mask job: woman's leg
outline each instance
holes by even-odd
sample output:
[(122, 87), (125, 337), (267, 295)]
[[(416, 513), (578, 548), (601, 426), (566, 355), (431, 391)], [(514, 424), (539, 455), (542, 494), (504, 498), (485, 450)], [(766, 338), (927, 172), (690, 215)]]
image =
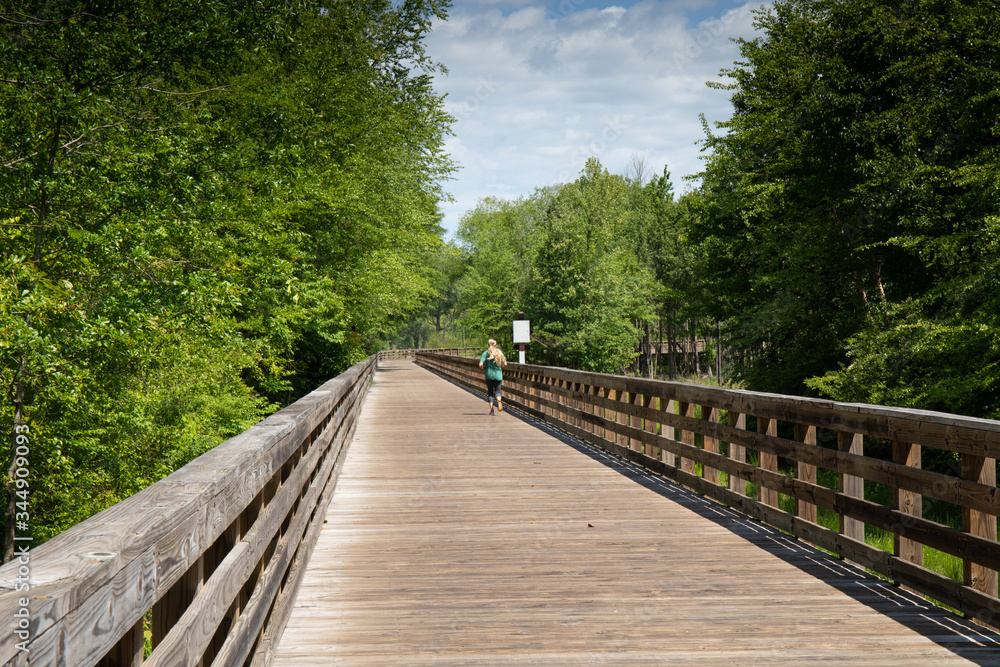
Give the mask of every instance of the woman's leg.
[(487, 391), (487, 399), (489, 403), (492, 411), (497, 392), (497, 381), (486, 379)]
[(496, 402), (499, 410), (501, 411), (503, 410), (502, 399), (502, 380), (497, 381), (495, 391)]

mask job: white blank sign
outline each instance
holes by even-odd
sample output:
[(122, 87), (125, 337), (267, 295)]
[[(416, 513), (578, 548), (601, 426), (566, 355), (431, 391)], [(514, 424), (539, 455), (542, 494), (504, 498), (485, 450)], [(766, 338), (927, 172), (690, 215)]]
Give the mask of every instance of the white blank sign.
[(513, 323), (513, 344), (526, 343), (530, 343), (530, 320), (515, 320)]

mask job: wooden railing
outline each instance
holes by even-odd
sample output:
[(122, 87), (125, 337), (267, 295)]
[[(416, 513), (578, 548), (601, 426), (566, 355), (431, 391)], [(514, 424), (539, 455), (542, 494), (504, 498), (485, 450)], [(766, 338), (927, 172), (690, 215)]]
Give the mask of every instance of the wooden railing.
[(406, 349), (402, 349), (384, 350), (377, 353), (378, 361), (409, 359), (414, 359), (418, 353), (427, 352), (458, 356), (475, 353), (478, 349), (469, 347), (457, 347), (451, 348), (416, 349), (412, 348)]
[[(321, 527), (376, 362), (373, 356), (238, 436), (223, 443), (145, 490), (77, 525), (0, 568), (0, 611), (4, 626), (0, 647), (0, 665), (141, 665), (151, 666), (266, 665), (286, 624), (300, 580)], [(144, 638), (151, 634), (152, 653), (144, 659)]]
[[(642, 465), (689, 488), (866, 568), (994, 628), (1000, 626), (1000, 601), (997, 592), (1000, 546), (997, 542), (997, 517), (1000, 511), (995, 462), (1000, 455), (1000, 422), (941, 413), (829, 401), (592, 373), (540, 366), (511, 364), (504, 370), (504, 401), (605, 450)], [(483, 391), (485, 384), (478, 360), (420, 353), (417, 363), (474, 389)], [(963, 581), (957, 581), (922, 566), (925, 546), (954, 556), (962, 562)], [(923, 499), (932, 499), (961, 508), (961, 530), (922, 517)], [(892, 534), (892, 553), (865, 543), (866, 525)], [(886, 485), (891, 491), (891, 507), (865, 499), (865, 486)], [(818, 522), (818, 509), (836, 514), (836, 528), (825, 527)], [(935, 450), (936, 471), (921, 468), (922, 457), (930, 460), (930, 450)]]

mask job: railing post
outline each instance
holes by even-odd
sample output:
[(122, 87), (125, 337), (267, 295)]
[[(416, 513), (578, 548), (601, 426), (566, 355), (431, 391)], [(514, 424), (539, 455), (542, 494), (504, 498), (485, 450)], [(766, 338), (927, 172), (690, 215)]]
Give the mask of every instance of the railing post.
[[(905, 519), (903, 523), (894, 534), (894, 554), (904, 560), (919, 565), (923, 565), (923, 549), (921, 543), (904, 537), (907, 527)], [(895, 509), (905, 514), (916, 517), (922, 517), (922, 495), (916, 492), (904, 490), (893, 486), (893, 505)], [(911, 467), (918, 468), (922, 466), (920, 445), (905, 442), (893, 441), (893, 459), (895, 463)]]
[[(671, 467), (677, 467), (676, 456), (672, 451), (661, 450), (661, 460), (667, 465)], [(660, 398), (660, 410), (671, 415), (674, 415), (675, 403), (673, 399)], [(676, 430), (672, 427), (664, 425), (661, 429), (661, 435), (672, 440), (676, 440)]]
[[(247, 532), (249, 526), (245, 525), (246, 513), (241, 513), (219, 537), (207, 555), (210, 559), (206, 563), (206, 569), (214, 569), (219, 566), (233, 548)], [(209, 665), (222, 647), (226, 635), (246, 605), (249, 595), (240, 595), (234, 600), (220, 622), (220, 629), (207, 648), (204, 660)]]
[(585, 414), (592, 414), (594, 409), (591, 399), (591, 384), (579, 383), (578, 386), (581, 397), (578, 401), (578, 407), (581, 413), (579, 420), (579, 425), (581, 429), (589, 433), (593, 433), (593, 423), (586, 418), (581, 415)]
[[(619, 404), (627, 404), (629, 401), (629, 392), (622, 390), (618, 390), (616, 393), (616, 397)], [(620, 446), (627, 448), (629, 445), (628, 439), (626, 435), (616, 432), (615, 438), (615, 442)], [(628, 424), (628, 413), (620, 410), (617, 413), (616, 423), (623, 425)]]
[[(864, 482), (863, 478), (838, 472), (839, 488), (840, 492), (850, 497), (864, 499)], [(838, 451), (859, 455), (863, 455), (863, 434), (837, 431)], [(840, 533), (850, 538), (863, 543), (865, 539), (864, 526), (863, 522), (840, 514)]]
[[(524, 373), (519, 369), (510, 373), (511, 383), (511, 388), (516, 389), (523, 394), (528, 394), (527, 386), (524, 380)], [(518, 396), (516, 399), (512, 398), (512, 400), (516, 400), (521, 406), (527, 406), (527, 399)], [(505, 380), (508, 376), (506, 373), (504, 376)]]
[(558, 421), (564, 419), (562, 408), (563, 399), (557, 390), (561, 385), (561, 381), (556, 378), (551, 378), (549, 385), (549, 397), (553, 404), (550, 414), (553, 417)]
[[(996, 468), (995, 459), (966, 454), (962, 454), (962, 475), (963, 479), (992, 487), (996, 487)], [(972, 562), (963, 558), (965, 585), (996, 598), (998, 591), (998, 580), (996, 571)], [(962, 512), (963, 530), (968, 533), (994, 541), (997, 539), (997, 519), (993, 515), (963, 506)]]
[[(659, 424), (653, 419), (646, 418), (644, 421), (645, 427), (645, 431), (654, 435), (658, 433), (659, 429)], [(651, 395), (644, 398), (643, 405), (647, 410), (656, 410), (658, 398)], [(655, 447), (651, 444), (646, 444), (643, 448), (644, 454), (651, 457), (656, 456)]]
[[(758, 464), (761, 469), (771, 472), (777, 472), (778, 468), (778, 458), (776, 454), (758, 449)], [(777, 437), (777, 420), (757, 416), (757, 431), (762, 434), (769, 437)], [(777, 490), (769, 488), (761, 484), (759, 491), (759, 497), (761, 502), (765, 505), (772, 507), (778, 507), (778, 494)]]
[(152, 646), (154, 650), (177, 622), (194, 599), (203, 582), (204, 576), (204, 557), (199, 557), (178, 580), (161, 598), (153, 607), (151, 632), (152, 636)]
[(548, 408), (543, 402), (547, 397), (547, 379), (545, 375), (539, 374), (536, 378), (537, 385), (535, 394), (537, 397), (537, 409), (543, 417), (548, 414)]
[(545, 414), (553, 417), (557, 417), (558, 410), (552, 403), (558, 403), (557, 397), (552, 390), (553, 385), (557, 382), (555, 379), (547, 376), (543, 376), (543, 380), (546, 388), (544, 395), (549, 402), (549, 404), (544, 409)]
[(144, 651), (144, 620), (140, 619), (132, 629), (123, 636), (109, 654), (105, 656), (97, 663), (97, 667), (138, 667), (142, 664)]
[[(717, 423), (718, 419), (718, 411), (716, 408), (702, 405), (701, 410), (702, 419), (711, 423)], [(719, 449), (717, 439), (707, 435), (703, 435), (703, 450), (711, 452), (718, 453)], [(718, 484), (718, 473), (717, 469), (707, 466), (703, 466), (703, 477), (713, 484)]]
[[(629, 443), (630, 448), (635, 451), (643, 451), (643, 444), (641, 439), (634, 438), (630, 438)], [(632, 414), (629, 420), (629, 425), (636, 429), (642, 429), (642, 418), (636, 415)], [(643, 403), (643, 397), (639, 394), (633, 391), (630, 395), (630, 403), (634, 406), (641, 406)]]
[[(794, 427), (796, 440), (810, 446), (817, 446), (817, 433), (814, 425), (796, 423)], [(796, 516), (812, 523), (817, 523), (817, 508), (815, 504), (796, 498)], [(815, 465), (796, 461), (796, 478), (806, 483), (817, 484), (817, 470)]]
[(554, 393), (556, 401), (559, 406), (556, 418), (560, 421), (567, 423), (569, 422), (569, 413), (567, 409), (571, 399), (563, 393), (569, 390), (570, 384), (567, 380), (556, 379), (554, 384), (559, 391)]
[[(602, 415), (606, 423), (610, 421), (612, 422), (616, 420), (616, 412), (609, 408), (604, 408)], [(607, 387), (601, 387), (603, 395), (605, 400), (612, 401), (616, 399), (617, 393), (613, 390)], [(602, 429), (602, 438), (611, 442), (615, 442), (615, 434), (612, 430), (609, 436), (610, 429), (606, 427)]]
[(578, 397), (583, 388), (581, 384), (577, 382), (571, 382), (569, 386), (573, 396), (570, 401), (570, 405), (575, 411), (572, 418), (571, 423), (578, 428), (582, 429), (583, 421), (579, 413), (582, 406), (582, 400)]
[(533, 392), (531, 385), (534, 376), (522, 369), (522, 370), (517, 371), (517, 376), (521, 385), (522, 390), (525, 395), (523, 399), (525, 408), (532, 409), (534, 408), (534, 401), (532, 400)]
[[(742, 463), (746, 462), (746, 447), (729, 441), (728, 446), (728, 455), (730, 459)], [(727, 423), (730, 427), (742, 430), (746, 430), (746, 415), (730, 410), (727, 413)], [(728, 484), (730, 490), (742, 496), (746, 496), (746, 482), (743, 478), (730, 474)]]
[[(683, 416), (694, 419), (694, 404), (689, 402), (679, 402), (679, 411)], [(694, 431), (686, 429), (681, 429), (681, 434), (680, 441), (684, 444), (693, 447), (695, 440), (695, 435)], [(681, 469), (686, 473), (695, 474), (695, 461), (690, 458), (682, 458), (680, 464)]]

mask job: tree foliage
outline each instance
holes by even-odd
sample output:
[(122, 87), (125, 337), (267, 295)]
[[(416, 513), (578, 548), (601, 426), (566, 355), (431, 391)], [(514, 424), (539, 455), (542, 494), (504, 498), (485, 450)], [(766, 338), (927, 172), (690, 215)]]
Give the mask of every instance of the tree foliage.
[(495, 338), (503, 347), (512, 341), (511, 323), (519, 311), (523, 311), (526, 292), (534, 277), (533, 273), (540, 242), (540, 229), (552, 193), (540, 189), (534, 196), (511, 201), (489, 198), (481, 200), (476, 208), (462, 217), (457, 237), (468, 256), (468, 268), (458, 285), (459, 301), (463, 324), (469, 338), (483, 345), (488, 338)]
[(491, 337), (511, 343), (511, 322), (522, 311), (532, 324), (532, 346), (529, 356), (531, 361), (605, 372), (624, 372), (632, 369), (644, 334), (648, 345), (649, 325), (672, 298), (677, 309), (687, 302), (693, 282), (683, 265), (689, 253), (684, 238), (685, 213), (673, 198), (667, 172), (647, 183), (609, 173), (596, 158), (589, 159), (576, 182), (537, 190), (533, 196), (512, 201), (485, 199), (463, 218), (458, 236), (468, 256), (468, 269), (461, 281), (459, 307), (466, 330), (482, 340)]
[(638, 231), (631, 211), (629, 185), (625, 178), (608, 173), (595, 158), (590, 158), (576, 181), (561, 188), (552, 203), (541, 230), (540, 249), (535, 263), (536, 273), (525, 299), (528, 310), (536, 320), (532, 336), (543, 358), (575, 368), (607, 372), (629, 367), (636, 356), (637, 324), (651, 318), (647, 297), (652, 289), (651, 272), (637, 259)]
[(696, 241), (706, 248), (708, 276), (720, 288), (730, 326), (745, 353), (738, 370), (750, 387), (796, 394), (814, 388), (839, 399), (880, 402), (978, 414), (998, 414), (998, 369), (995, 289), (1000, 62), (997, 57), (999, 24), (993, 3), (944, 1), (888, 4), (865, 0), (779, 1), (757, 18), (762, 37), (741, 43), (743, 60), (725, 73), (732, 78), (734, 113), (722, 136), (708, 135), (710, 154), (699, 199)]
[(224, 3), (213, 0), (119, 3), (18, 0), (0, 10), (0, 366), (6, 394), (0, 412), (7, 434), (16, 426), (30, 426), (33, 536), (46, 537), (132, 493), (321, 382), (371, 351), (377, 339), (423, 305), (434, 293), (429, 259), (442, 244), (437, 205), (450, 164), (441, 147), (450, 121), (433, 89), (422, 41), (434, 16), (444, 17), (447, 4), (439, 1), (336, 3), (328, 7), (286, 2)]

